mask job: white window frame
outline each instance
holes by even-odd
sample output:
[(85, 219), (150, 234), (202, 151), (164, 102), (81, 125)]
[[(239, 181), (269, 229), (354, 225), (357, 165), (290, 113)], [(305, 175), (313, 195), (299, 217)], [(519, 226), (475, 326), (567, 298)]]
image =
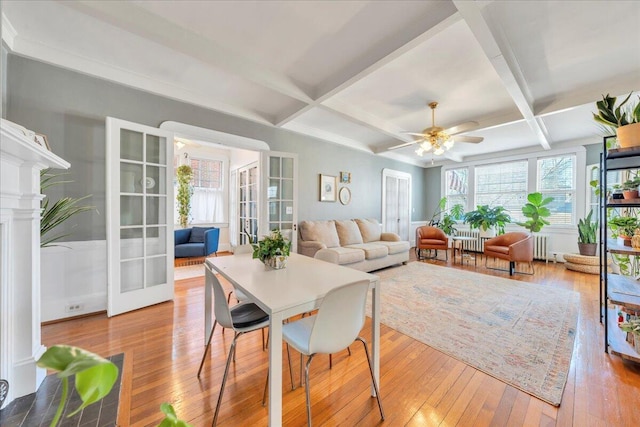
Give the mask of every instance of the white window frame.
[[(586, 195), (586, 189), (588, 185), (586, 171), (586, 150), (583, 145), (571, 147), (544, 151), (540, 150), (532, 152), (510, 155), (499, 159), (497, 162), (495, 158), (486, 158), (468, 162), (462, 162), (449, 165), (444, 165), (441, 170), (441, 197), (443, 197), (446, 191), (445, 187), (446, 171), (452, 169), (459, 169), (465, 167), (469, 167), (467, 206), (465, 206), (465, 212), (476, 209), (475, 200), (475, 168), (478, 166), (526, 159), (528, 162), (528, 184), (527, 193), (536, 192), (537, 182), (536, 178), (537, 170), (537, 161), (539, 158), (559, 156), (565, 154), (574, 154), (576, 157), (575, 174), (575, 189), (576, 193), (575, 208), (575, 215), (574, 220), (585, 217)], [(558, 230), (569, 230), (574, 231), (576, 228), (576, 224), (568, 225), (553, 225), (545, 226), (545, 229)], [(515, 224), (509, 224), (506, 228), (512, 230), (523, 229)]]
[(559, 193), (566, 190), (557, 190), (553, 191), (547, 190), (542, 190), (539, 186), (541, 182), (538, 172), (539, 172), (539, 163), (541, 160), (562, 157), (573, 157), (573, 165), (574, 173), (572, 177), (572, 186), (570, 190), (573, 194), (573, 202), (571, 214), (571, 221), (567, 224), (552, 224), (555, 225), (577, 225), (576, 213), (578, 208), (576, 204), (578, 196), (576, 187), (577, 165), (577, 159), (575, 155), (571, 154), (560, 154), (562, 155), (545, 156), (541, 156), (536, 159), (536, 191), (542, 193), (544, 197), (546, 193)]

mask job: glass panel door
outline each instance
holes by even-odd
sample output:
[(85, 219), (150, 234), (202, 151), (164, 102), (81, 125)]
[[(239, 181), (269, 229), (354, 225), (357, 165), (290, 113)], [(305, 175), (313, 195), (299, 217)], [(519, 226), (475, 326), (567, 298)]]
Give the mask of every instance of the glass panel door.
[(262, 193), (266, 201), (266, 205), (261, 235), (276, 229), (280, 229), (284, 237), (292, 241), (292, 250), (296, 252), (297, 239), (297, 155), (288, 153), (266, 152), (262, 156), (263, 173), (265, 183)]
[(259, 183), (258, 176), (258, 163), (253, 163), (238, 170), (238, 241), (240, 245), (250, 243), (250, 240), (255, 242), (259, 239), (258, 220), (258, 205), (259, 201), (258, 196)]
[(165, 131), (107, 117), (107, 195), (108, 227), (108, 315), (111, 316), (168, 300), (173, 298), (173, 188), (171, 184), (172, 166), (167, 160), (173, 159), (173, 135)]

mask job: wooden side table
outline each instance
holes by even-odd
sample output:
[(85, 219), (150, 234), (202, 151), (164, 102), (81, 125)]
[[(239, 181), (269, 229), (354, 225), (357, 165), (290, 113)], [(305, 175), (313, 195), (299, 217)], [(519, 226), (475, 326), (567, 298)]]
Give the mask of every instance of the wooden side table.
[(473, 256), (467, 252), (465, 252), (464, 246), (464, 242), (469, 241), (477, 241), (476, 237), (468, 236), (452, 236), (451, 238), (453, 242), (452, 244), (453, 260), (454, 265), (456, 261), (456, 252), (460, 252), (460, 264), (463, 264), (466, 257), (468, 263), (469, 259), (474, 259), (474, 265), (477, 266), (477, 257)]

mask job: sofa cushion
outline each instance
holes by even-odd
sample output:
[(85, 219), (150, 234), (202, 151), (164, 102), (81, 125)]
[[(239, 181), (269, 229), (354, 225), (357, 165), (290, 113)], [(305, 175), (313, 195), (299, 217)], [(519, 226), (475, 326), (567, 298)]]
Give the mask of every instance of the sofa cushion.
[(340, 246), (340, 242), (334, 221), (302, 221), (300, 224), (300, 233), (302, 240), (309, 241), (318, 241), (324, 243), (326, 247), (331, 248)]
[(381, 239), (381, 227), (376, 219), (355, 219), (356, 222), (360, 231), (362, 237), (363, 243), (366, 243), (378, 241)]
[(322, 249), (316, 253), (316, 258), (335, 263), (339, 265), (344, 265), (365, 261), (365, 252), (361, 249), (341, 247), (335, 247), (331, 248)]
[(358, 249), (364, 251), (365, 257), (366, 260), (381, 258), (387, 256), (389, 253), (387, 246), (371, 243), (362, 243), (360, 244), (356, 244), (345, 246), (348, 248), (354, 249)]
[(204, 256), (204, 243), (186, 243), (184, 244), (180, 244), (175, 246), (174, 251), (174, 257), (177, 258), (200, 257)]
[(389, 255), (405, 252), (410, 250), (410, 245), (408, 241), (378, 241), (374, 243), (376, 244), (383, 245), (387, 247)]
[(189, 241), (189, 243), (204, 243), (205, 232), (211, 228), (199, 227), (192, 227), (190, 236)]
[(356, 244), (362, 244), (363, 242), (362, 236), (356, 222), (352, 220), (336, 220), (335, 222), (337, 233), (339, 238), (340, 246), (344, 246)]

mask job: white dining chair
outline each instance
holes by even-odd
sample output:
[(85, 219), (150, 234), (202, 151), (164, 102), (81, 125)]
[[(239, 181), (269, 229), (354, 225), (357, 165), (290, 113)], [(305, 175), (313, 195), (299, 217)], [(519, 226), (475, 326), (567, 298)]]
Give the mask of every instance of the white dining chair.
[[(366, 341), (358, 335), (365, 322), (365, 308), (369, 285), (369, 281), (365, 280), (348, 284), (332, 290), (326, 294), (316, 314), (283, 325), (283, 339), (302, 355), (308, 356), (304, 371), (306, 395), (308, 426), (312, 426), (311, 417), (310, 390), (309, 381), (309, 370), (312, 359), (317, 353), (330, 354), (343, 350), (356, 340), (362, 342), (364, 349), (382, 420), (385, 418), (377, 383), (373, 371)], [(291, 370), (291, 359), (288, 351), (290, 368)], [(302, 359), (301, 361), (301, 376), (302, 374)]]
[(224, 328), (232, 329), (234, 332), (234, 337), (229, 352), (217, 402), (212, 426), (216, 425), (220, 407), (231, 362), (234, 358), (237, 339), (245, 333), (265, 328), (269, 325), (269, 316), (255, 304), (250, 302), (242, 302), (230, 308), (226, 298), (225, 292), (221, 284), (215, 275), (211, 275), (211, 284), (213, 292), (215, 321), (209, 337), (198, 372), (197, 376), (199, 379), (217, 322)]

